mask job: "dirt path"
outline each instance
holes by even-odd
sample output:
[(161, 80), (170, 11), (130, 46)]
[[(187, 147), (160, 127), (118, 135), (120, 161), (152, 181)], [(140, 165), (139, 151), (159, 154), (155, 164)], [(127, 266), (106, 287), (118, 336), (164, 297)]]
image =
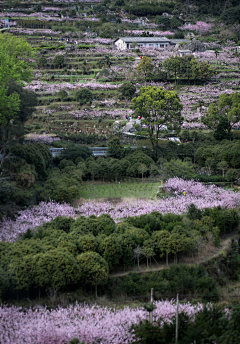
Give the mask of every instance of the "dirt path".
[[(240, 238), (238, 234), (234, 233), (224, 240), (223, 240), (218, 248), (215, 248), (215, 252), (212, 254), (202, 257), (198, 260), (197, 258), (195, 262), (186, 262), (181, 260), (178, 262), (189, 266), (191, 266), (197, 264), (201, 264), (206, 262), (212, 259), (217, 258), (221, 255), (222, 252), (226, 252), (230, 247), (232, 239), (236, 238)], [(109, 278), (119, 277), (123, 277), (128, 275), (129, 273), (134, 272), (139, 274), (157, 271), (160, 271), (167, 268), (171, 266), (175, 264), (170, 262), (168, 267), (167, 266), (166, 264), (162, 264), (151, 266), (151, 268), (144, 267), (140, 267), (140, 270), (137, 270), (133, 269), (125, 272), (113, 273), (109, 275)]]

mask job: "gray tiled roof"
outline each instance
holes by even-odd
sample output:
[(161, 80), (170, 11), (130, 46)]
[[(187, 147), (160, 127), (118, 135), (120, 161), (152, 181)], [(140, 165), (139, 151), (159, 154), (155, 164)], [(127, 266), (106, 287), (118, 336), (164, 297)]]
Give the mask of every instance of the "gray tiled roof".
[(119, 39), (122, 39), (124, 42), (129, 43), (135, 42), (140, 43), (162, 43), (160, 42), (170, 43), (170, 40), (165, 37), (119, 37), (116, 41)]

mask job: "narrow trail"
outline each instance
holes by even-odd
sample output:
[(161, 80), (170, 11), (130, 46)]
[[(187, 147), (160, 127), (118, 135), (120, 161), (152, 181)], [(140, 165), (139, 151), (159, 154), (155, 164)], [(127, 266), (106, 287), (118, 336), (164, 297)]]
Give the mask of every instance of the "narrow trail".
[[(224, 240), (223, 240), (218, 248), (216, 248), (214, 253), (204, 257), (202, 257), (198, 260), (197, 258), (195, 262), (187, 262), (180, 260), (179, 261), (180, 264), (184, 264), (190, 266), (191, 266), (204, 263), (212, 259), (218, 258), (221, 254), (222, 252), (226, 252), (230, 247), (232, 239), (236, 238), (240, 238), (238, 234), (234, 233)], [(144, 267), (144, 268), (140, 267), (140, 270), (134, 270), (136, 269), (129, 270), (125, 272), (113, 273), (109, 275), (109, 278), (122, 277), (126, 276), (133, 272), (139, 274), (147, 273), (156, 271), (160, 271), (164, 269), (166, 269), (175, 264), (173, 263), (169, 263), (168, 267), (166, 264), (162, 264), (151, 266), (151, 268)]]

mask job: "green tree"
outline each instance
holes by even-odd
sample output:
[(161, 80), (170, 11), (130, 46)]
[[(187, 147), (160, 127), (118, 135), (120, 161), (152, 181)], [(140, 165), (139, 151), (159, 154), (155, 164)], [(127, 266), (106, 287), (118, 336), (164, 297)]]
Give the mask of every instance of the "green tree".
[(48, 62), (46, 57), (44, 56), (40, 56), (40, 57), (37, 62), (39, 68), (43, 68), (47, 66)]
[(146, 56), (143, 56), (141, 60), (136, 68), (138, 71), (143, 73), (145, 78), (146, 79), (152, 72), (154, 68), (154, 66), (151, 61), (151, 58)]
[(136, 88), (132, 83), (126, 82), (127, 83), (123, 83), (118, 90), (119, 90), (119, 91), (122, 95), (124, 97), (128, 99), (129, 100), (131, 100), (136, 92)]
[(138, 116), (138, 115), (142, 116), (142, 123), (146, 125), (148, 134), (153, 147), (154, 148), (158, 145), (158, 141), (161, 130), (166, 126), (168, 127), (168, 130), (174, 130), (179, 131), (182, 123), (183, 123), (183, 118), (181, 115), (182, 105), (176, 92), (171, 91), (167, 91), (160, 87), (145, 86), (140, 88), (139, 96), (132, 99), (132, 107), (135, 111), (135, 115)]
[(219, 100), (217, 104), (213, 103), (209, 105), (208, 111), (202, 122), (210, 129), (216, 131), (221, 120), (224, 118), (229, 123), (225, 124), (221, 124), (224, 125), (229, 135), (234, 125), (240, 121), (240, 92), (236, 92), (230, 95), (226, 94), (220, 95)]
[(51, 199), (61, 203), (64, 202), (70, 202), (78, 197), (80, 193), (81, 179), (82, 174), (80, 170), (70, 168), (70, 170), (67, 170), (62, 173), (57, 169), (53, 170), (46, 182), (42, 193), (42, 197), (46, 200)]
[(115, 182), (117, 182), (118, 175), (119, 176), (121, 176), (122, 172), (122, 166), (120, 162), (119, 161), (115, 161), (110, 165), (110, 169), (113, 174), (115, 177)]
[(171, 57), (165, 60), (163, 64), (164, 69), (171, 75), (173, 75), (175, 79), (175, 85), (177, 82), (177, 77), (180, 73), (181, 69), (181, 58), (177, 56), (171, 56)]
[(17, 84), (23, 85), (23, 81), (29, 81), (31, 76), (31, 70), (29, 66), (29, 59), (34, 57), (33, 50), (30, 44), (28, 44), (26, 40), (6, 33), (0, 35), (0, 101), (0, 125), (8, 125), (20, 109), (20, 99), (19, 95), (15, 91), (7, 96), (8, 87), (10, 80), (14, 80)]
[(93, 100), (93, 95), (92, 91), (86, 88), (82, 88), (78, 90), (77, 90), (75, 94), (75, 99), (82, 105), (89, 103), (91, 104)]
[(35, 265), (34, 256), (32, 255), (27, 255), (22, 257), (22, 259), (11, 259), (11, 261), (8, 267), (8, 272), (11, 277), (11, 281), (15, 290), (24, 290), (29, 291), (29, 290), (33, 285), (34, 287), (34, 279), (36, 271), (34, 270), (36, 269)]
[(162, 29), (165, 30), (170, 28), (170, 18), (169, 18), (166, 16), (156, 16), (155, 19), (155, 23), (159, 25), (159, 27), (160, 25)]
[(100, 161), (98, 158), (97, 162), (98, 166), (98, 171), (99, 175), (103, 180), (109, 176), (109, 168), (108, 164), (106, 160), (102, 158)]
[(62, 102), (67, 98), (68, 94), (65, 90), (60, 90), (57, 94), (57, 95), (61, 100)]
[(206, 159), (205, 164), (206, 169), (207, 168), (209, 176), (212, 172), (215, 172), (216, 170), (216, 160), (213, 158), (210, 157)]
[(147, 260), (147, 268), (149, 267), (148, 262), (149, 258), (150, 260), (150, 266), (151, 264), (151, 259), (155, 254), (154, 248), (155, 244), (154, 246), (154, 241), (152, 239), (148, 239), (143, 242), (142, 253), (146, 258)]
[(168, 162), (165, 162), (161, 165), (160, 172), (163, 178), (176, 177), (192, 179), (196, 174), (192, 163), (187, 161), (183, 161), (179, 159), (176, 160), (172, 159)]
[(148, 170), (147, 166), (144, 164), (140, 164), (138, 167), (139, 174), (140, 172), (142, 176), (142, 183), (143, 181), (143, 176)]
[(2, 158), (0, 162), (0, 166), (4, 165), (5, 159), (9, 158), (10, 155), (9, 148), (17, 143), (21, 143), (25, 132), (24, 124), (26, 121), (33, 113), (37, 104), (37, 98), (35, 93), (31, 91), (25, 90), (22, 86), (11, 80), (9, 82), (6, 94), (6, 98), (8, 98), (14, 94), (18, 97), (20, 103), (18, 108), (15, 113), (14, 118), (9, 117), (8, 120), (0, 125), (0, 154), (2, 154)]
[(114, 158), (119, 159), (123, 158), (124, 154), (124, 147), (121, 142), (119, 137), (114, 137), (109, 141), (108, 146), (107, 153), (107, 157), (111, 157)]
[(64, 64), (64, 56), (62, 55), (56, 55), (53, 60), (53, 64), (54, 64), (56, 68), (63, 68)]
[(166, 256), (166, 264), (168, 267), (168, 256), (171, 251), (170, 246), (170, 235), (168, 231), (166, 230), (160, 230), (162, 231), (158, 231), (154, 232), (153, 236), (155, 239), (159, 247), (162, 256), (164, 253)]
[(94, 178), (97, 173), (98, 173), (99, 169), (99, 165), (94, 161), (90, 161), (89, 165), (88, 163), (88, 168), (92, 176), (93, 182), (94, 180)]
[(79, 240), (78, 240), (81, 252), (84, 252), (82, 253), (89, 251), (95, 252), (97, 248), (97, 242), (96, 238), (92, 235), (84, 235), (80, 237)]
[(119, 259), (121, 258), (122, 254), (122, 248), (119, 239), (116, 235), (112, 234), (104, 239), (101, 243), (101, 247), (100, 247), (103, 253), (103, 256), (106, 261), (108, 264), (110, 270), (111, 270), (116, 266), (119, 264)]
[(63, 250), (59, 249), (54, 249), (44, 253), (42, 253), (35, 255), (35, 279), (34, 279), (36, 286), (44, 287), (45, 288), (54, 286), (55, 287), (63, 287), (70, 284), (75, 284), (79, 281), (80, 277), (80, 269), (76, 260), (72, 254)]
[(238, 170), (234, 169), (229, 169), (226, 173), (225, 178), (226, 176), (226, 180), (233, 183), (234, 182), (238, 179), (239, 174)]
[(95, 287), (95, 294), (97, 298), (97, 286), (106, 282), (108, 278), (108, 276), (109, 270), (108, 265), (104, 258), (101, 257), (98, 253), (94, 252), (85, 252), (76, 257), (82, 274), (82, 276), (84, 283), (94, 285)]

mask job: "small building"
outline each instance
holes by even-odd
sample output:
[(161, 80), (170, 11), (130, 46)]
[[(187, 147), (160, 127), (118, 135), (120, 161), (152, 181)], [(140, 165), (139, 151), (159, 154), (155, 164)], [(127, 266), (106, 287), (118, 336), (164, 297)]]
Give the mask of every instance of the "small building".
[(134, 49), (137, 47), (135, 46), (142, 47), (157, 48), (166, 49), (169, 45), (170, 47), (170, 40), (165, 37), (120, 37), (114, 41), (114, 44), (118, 50), (123, 50)]
[(192, 55), (192, 51), (190, 50), (178, 50), (178, 53), (180, 57), (183, 57), (188, 55)]
[(237, 46), (236, 48), (236, 52), (239, 53), (240, 53), (240, 46)]

